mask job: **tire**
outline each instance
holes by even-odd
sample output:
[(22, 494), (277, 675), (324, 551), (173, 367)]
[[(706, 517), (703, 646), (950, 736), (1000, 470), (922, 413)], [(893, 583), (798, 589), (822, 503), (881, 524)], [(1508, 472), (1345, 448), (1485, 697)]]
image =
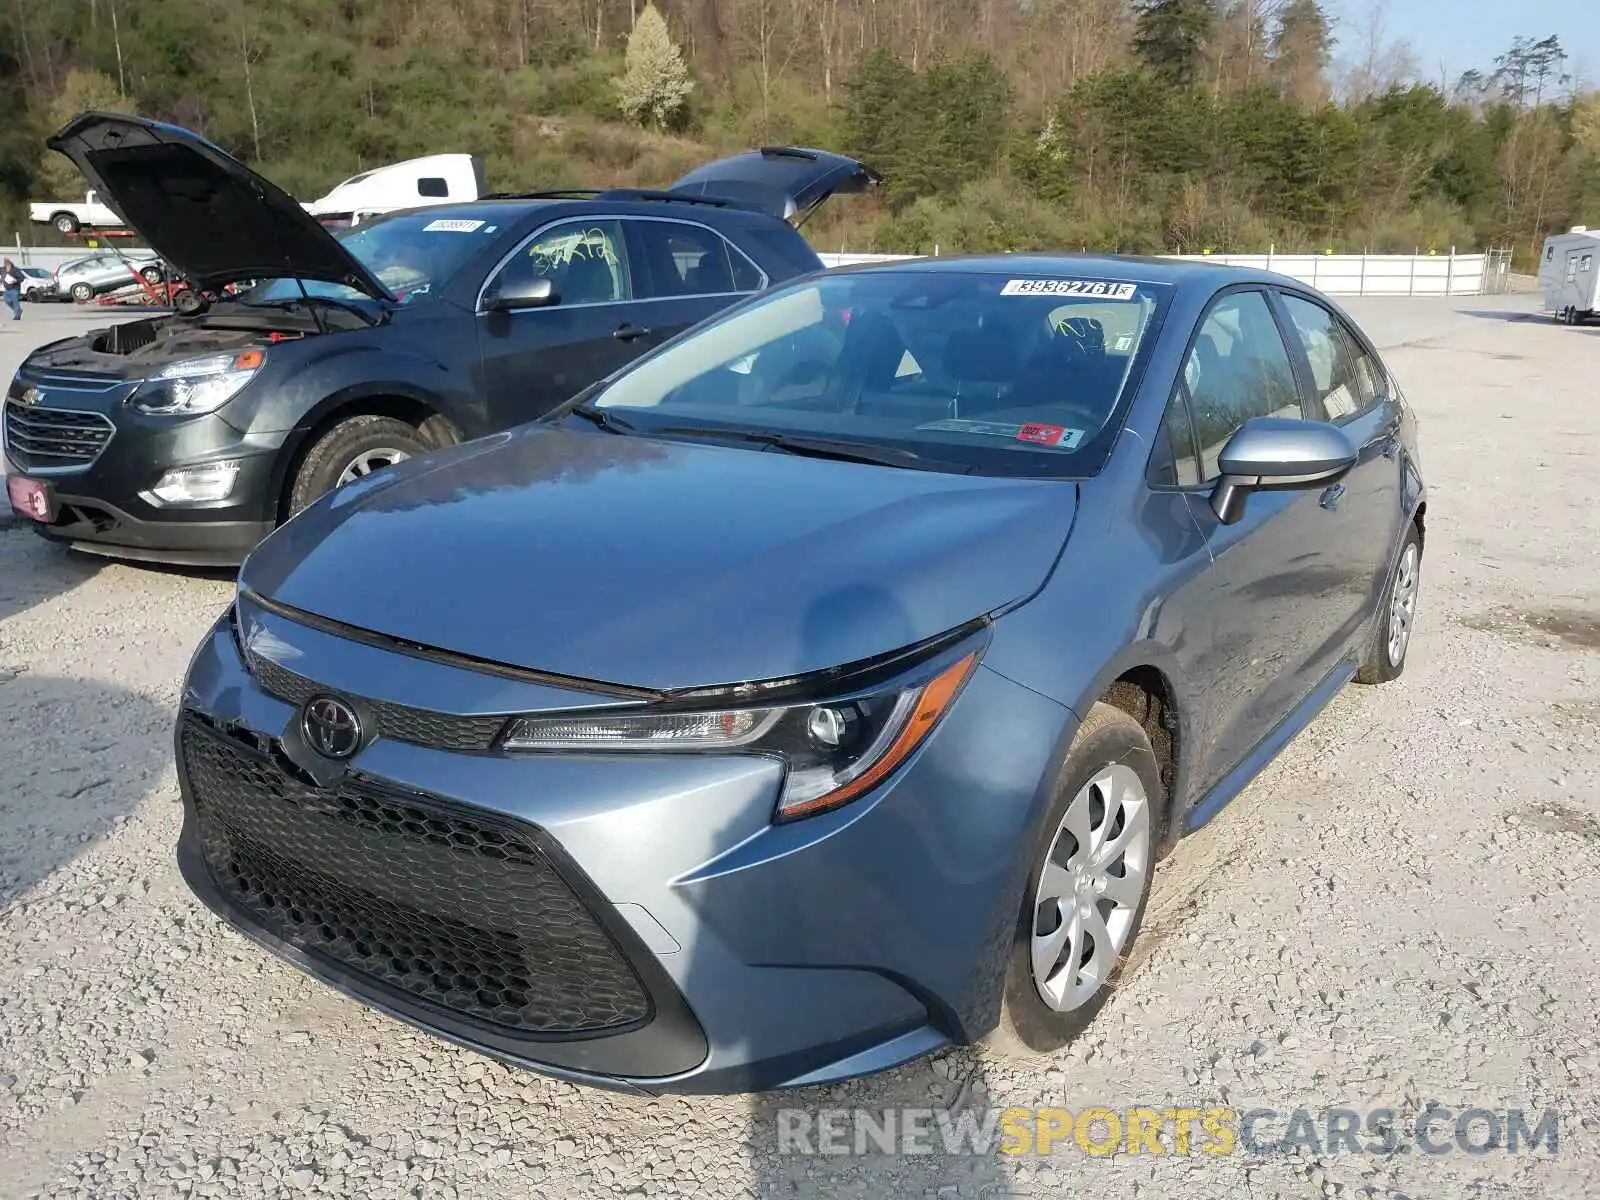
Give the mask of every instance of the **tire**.
[[(1391, 682), (1403, 674), (1417, 610), (1420, 584), (1421, 538), (1415, 523), (1408, 527), (1407, 534), (1390, 572), (1380, 609), (1375, 617), (1373, 636), (1354, 677), (1357, 683), (1373, 685)], [(1404, 627), (1396, 637), (1396, 623), (1404, 619)]]
[(141, 269), (140, 274), (145, 281), (151, 284), (160, 284), (163, 280), (163, 273), (160, 267), (152, 265)]
[(353, 476), (358, 477), (384, 465), (423, 453), (430, 448), (416, 428), (393, 418), (365, 415), (343, 420), (328, 430), (307, 452), (297, 472), (288, 497), (289, 515), (294, 515)]
[[(1006, 974), (998, 1026), (984, 1039), (985, 1047), (1009, 1058), (1031, 1058), (1058, 1050), (1087, 1027), (1112, 993), (1139, 930), (1149, 895), (1166, 796), (1149, 738), (1135, 718), (1108, 704), (1096, 703), (1074, 737), (1035, 846)], [(1121, 855), (1105, 867), (1122, 866), (1121, 874), (1100, 873), (1114, 882), (1102, 893), (1093, 887), (1093, 873), (1082, 870), (1082, 842), (1069, 827), (1068, 816), (1082, 805), (1087, 811), (1087, 825), (1075, 819), (1069, 823), (1093, 835), (1104, 827), (1095, 824), (1095, 800), (1109, 793), (1134, 802), (1098, 808), (1112, 838), (1128, 835)], [(1090, 908), (1101, 913), (1100, 926), (1108, 935), (1106, 947), (1095, 945), (1092, 930), (1079, 930), (1079, 974), (1069, 971), (1072, 917), (1050, 898), (1052, 887), (1044, 884), (1048, 864), (1057, 887), (1068, 886)], [(1064, 946), (1053, 959), (1046, 949), (1041, 986), (1034, 962), (1035, 940), (1066, 929)], [(1134, 883), (1116, 888), (1115, 880), (1135, 879)], [(1108, 918), (1101, 907), (1105, 903), (1114, 907)], [(1045, 989), (1058, 997), (1047, 1004)]]
[(78, 233), (81, 228), (81, 223), (73, 213), (63, 211), (53, 215), (50, 222), (56, 230), (64, 234), (70, 235)]
[(87, 303), (94, 298), (95, 293), (94, 289), (90, 284), (83, 282), (71, 284), (69, 293), (73, 301), (81, 304)]

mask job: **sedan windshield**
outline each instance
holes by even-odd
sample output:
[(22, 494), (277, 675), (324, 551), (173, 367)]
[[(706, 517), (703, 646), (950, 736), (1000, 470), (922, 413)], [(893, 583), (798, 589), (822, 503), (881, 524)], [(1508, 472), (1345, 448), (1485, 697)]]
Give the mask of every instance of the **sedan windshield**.
[(822, 275), (782, 288), (729, 312), (619, 375), (586, 404), (644, 434), (703, 436), (804, 452), (818, 446), (876, 448), (876, 461), (996, 474), (1089, 475), (1098, 470), (1121, 421), (1127, 382), (1164, 296), (1164, 287), (1125, 281), (1028, 278), (960, 271), (907, 270)]
[[(393, 216), (350, 228), (334, 235), (346, 250), (403, 302), (419, 299), (450, 279), (469, 259), (485, 246), (484, 234), (493, 234), (497, 227), (484, 221), (442, 218), (425, 210)], [(290, 279), (261, 280), (238, 298), (247, 303), (271, 303), (298, 299), (301, 295), (301, 281)], [(305, 294), (345, 302), (357, 302), (368, 298), (355, 288), (329, 282), (305, 280)]]

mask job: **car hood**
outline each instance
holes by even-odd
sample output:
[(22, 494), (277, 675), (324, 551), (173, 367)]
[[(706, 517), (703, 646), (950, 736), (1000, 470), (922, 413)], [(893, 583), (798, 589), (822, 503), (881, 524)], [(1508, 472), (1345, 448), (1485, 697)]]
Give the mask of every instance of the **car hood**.
[(211, 288), (241, 280), (295, 277), (346, 285), (379, 299), (392, 299), (388, 290), (291, 196), (191, 130), (149, 119), (102, 112), (81, 113), (47, 141), (47, 145), (70, 159), (106, 203), (161, 256), (200, 288)]
[(1066, 540), (1076, 509), (1077, 487), (1071, 482), (985, 478), (815, 459), (768, 451), (530, 425), (398, 465), (325, 497), (261, 543), (241, 569), (241, 588), (282, 606), (411, 643), (525, 669), (636, 688), (671, 690), (787, 677), (865, 660), (920, 642), (1034, 593), (1046, 579)]

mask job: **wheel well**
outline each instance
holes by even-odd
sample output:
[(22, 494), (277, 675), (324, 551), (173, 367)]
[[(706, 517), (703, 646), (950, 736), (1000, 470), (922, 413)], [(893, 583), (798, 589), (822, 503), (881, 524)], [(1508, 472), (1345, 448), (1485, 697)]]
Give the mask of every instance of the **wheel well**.
[(343, 421), (358, 416), (376, 416), (396, 419), (414, 427), (434, 446), (451, 445), (462, 440), (461, 432), (450, 420), (428, 404), (415, 398), (397, 395), (375, 395), (350, 401), (327, 412), (302, 438), (279, 483), (278, 514), (280, 522), (287, 518), (290, 493), (305, 457), (329, 429)]
[(1426, 536), (1425, 527), (1426, 501), (1418, 505), (1414, 521), (1417, 530), (1420, 548), (1425, 549)]
[(1163, 815), (1163, 829), (1158, 832), (1157, 844), (1165, 849), (1178, 801), (1176, 794), (1177, 771), (1180, 760), (1180, 724), (1171, 686), (1160, 670), (1142, 665), (1125, 672), (1107, 688), (1099, 700), (1123, 711), (1140, 723), (1150, 741), (1167, 797), (1166, 811)]

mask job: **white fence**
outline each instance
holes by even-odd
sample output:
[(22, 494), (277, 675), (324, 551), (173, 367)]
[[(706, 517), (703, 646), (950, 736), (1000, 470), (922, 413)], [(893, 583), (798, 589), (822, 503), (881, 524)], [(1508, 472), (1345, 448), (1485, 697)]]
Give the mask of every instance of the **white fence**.
[[(1278, 254), (1270, 252), (1263, 254), (1168, 255), (1162, 257), (1267, 270), (1307, 283), (1331, 295), (1368, 296), (1472, 296), (1503, 290), (1503, 278), (1508, 266), (1505, 255), (1492, 253), (1416, 255), (1346, 255)], [(867, 262), (903, 260), (918, 256), (850, 253), (819, 255), (828, 268)]]

